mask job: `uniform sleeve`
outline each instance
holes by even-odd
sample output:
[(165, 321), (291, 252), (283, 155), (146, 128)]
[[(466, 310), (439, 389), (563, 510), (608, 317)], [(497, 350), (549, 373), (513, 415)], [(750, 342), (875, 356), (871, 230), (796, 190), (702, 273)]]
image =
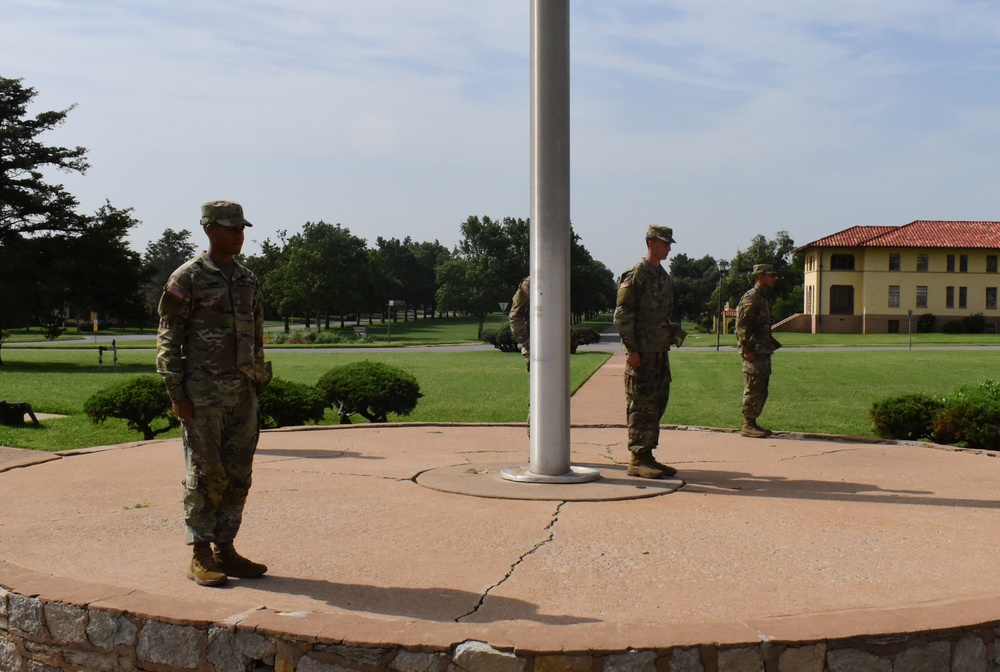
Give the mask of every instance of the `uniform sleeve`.
[(636, 303), (637, 290), (634, 273), (626, 273), (620, 278), (614, 320), (618, 328), (626, 354), (638, 352), (638, 346), (635, 329)]
[(529, 289), (528, 285), (522, 282), (512, 299), (512, 305), (509, 315), (509, 323), (513, 337), (518, 344), (523, 348), (528, 348), (530, 339), (528, 323), (528, 316), (530, 304), (528, 295)]
[(159, 301), (158, 310), (160, 318), (157, 342), (156, 368), (158, 373), (164, 378), (167, 390), (172, 402), (182, 401), (188, 397), (184, 389), (184, 368), (182, 347), (187, 329), (192, 299), (193, 284), (188, 276), (178, 275), (169, 279)]
[(263, 345), (264, 341), (264, 300), (259, 281), (255, 289), (253, 310), (254, 312), (254, 360), (255, 364), (262, 365), (265, 360), (264, 349)]
[(753, 330), (757, 309), (752, 294), (748, 292), (742, 298), (738, 307), (736, 323), (735, 327), (737, 336), (738, 346), (741, 352), (752, 352)]

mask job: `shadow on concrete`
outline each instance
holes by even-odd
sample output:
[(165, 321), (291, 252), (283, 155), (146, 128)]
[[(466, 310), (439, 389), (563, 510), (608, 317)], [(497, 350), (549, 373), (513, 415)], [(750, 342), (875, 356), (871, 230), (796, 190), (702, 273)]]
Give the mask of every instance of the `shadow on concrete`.
[(679, 492), (709, 492), (716, 495), (726, 495), (850, 502), (992, 509), (1000, 509), (1000, 502), (988, 500), (961, 499), (926, 496), (934, 493), (930, 491), (886, 489), (870, 484), (841, 481), (806, 480), (763, 476), (737, 472), (700, 470), (681, 467), (679, 476), (684, 478), (686, 484)]
[[(490, 622), (474, 616), (484, 601), (484, 596), (470, 592), (446, 588), (381, 587), (377, 586), (339, 583), (331, 581), (274, 575), (269, 575), (252, 584), (255, 589), (278, 593), (305, 595), (339, 609), (443, 622), (461, 622), (471, 618), (476, 622)], [(494, 613), (516, 613), (518, 618), (548, 625), (568, 625), (599, 622), (595, 619), (562, 615), (543, 615), (537, 613), (537, 605), (521, 600), (490, 595), (486, 599)]]

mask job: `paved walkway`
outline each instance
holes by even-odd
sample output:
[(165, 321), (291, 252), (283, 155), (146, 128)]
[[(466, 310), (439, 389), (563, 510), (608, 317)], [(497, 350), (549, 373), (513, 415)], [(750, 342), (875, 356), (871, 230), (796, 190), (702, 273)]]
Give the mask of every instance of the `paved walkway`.
[[(171, 622), (210, 619), (367, 645), (450, 646), (471, 638), (501, 647), (538, 651), (600, 651), (765, 641), (798, 641), (959, 627), (1000, 620), (1000, 572), (996, 572), (995, 531), (1000, 525), (1000, 459), (926, 445), (882, 444), (785, 436), (753, 441), (731, 432), (664, 430), (659, 456), (681, 470), (672, 486), (627, 478), (621, 358), (611, 358), (572, 400), (573, 418), (586, 417), (588, 426), (572, 429), (573, 463), (600, 469), (604, 477), (570, 502), (561, 486), (513, 483), (497, 478), (499, 466), (527, 463), (529, 446), (524, 426), (402, 425), (305, 428), (264, 432), (238, 548), (271, 568), (262, 580), (234, 580), (224, 589), (201, 588), (186, 579), (180, 489), (183, 462), (178, 439), (57, 455), (0, 449), (0, 584), (15, 592), (160, 616)], [(467, 478), (490, 479), (496, 497), (470, 497), (423, 486), (437, 470), (464, 464)], [(648, 497), (605, 500), (611, 488), (646, 489)]]

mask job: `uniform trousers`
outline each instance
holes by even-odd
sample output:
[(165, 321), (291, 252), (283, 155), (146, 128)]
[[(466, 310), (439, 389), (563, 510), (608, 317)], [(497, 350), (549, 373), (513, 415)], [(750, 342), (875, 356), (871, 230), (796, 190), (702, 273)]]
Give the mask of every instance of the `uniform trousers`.
[(671, 379), (668, 351), (640, 354), (640, 365), (638, 370), (626, 365), (625, 378), (626, 404), (629, 450), (634, 453), (646, 449), (655, 449), (658, 443), (660, 428), (660, 422), (668, 404)]
[(187, 543), (204, 542), (228, 543), (234, 540), (240, 528), (244, 506), (252, 480), (252, 464), (258, 440), (260, 423), (256, 391), (248, 380), (237, 397), (230, 402), (207, 406), (195, 405), (195, 416), (192, 422), (182, 421), (183, 443), (186, 465), (186, 476), (184, 482), (184, 500)]

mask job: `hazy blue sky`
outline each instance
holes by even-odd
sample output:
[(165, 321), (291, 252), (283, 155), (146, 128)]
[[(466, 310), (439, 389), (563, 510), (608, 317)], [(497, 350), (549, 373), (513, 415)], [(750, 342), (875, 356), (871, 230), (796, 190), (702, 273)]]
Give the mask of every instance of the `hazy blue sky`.
[[(241, 201), (252, 223), (247, 253), (280, 230), (296, 231), (307, 221), (339, 222), (372, 244), (378, 235), (457, 243), (460, 223), (470, 215), (529, 216), (529, 1), (516, 0), (0, 0), (0, 76), (20, 78), (39, 91), (35, 112), (78, 105), (65, 124), (45, 141), (88, 148), (92, 167), (85, 176), (61, 178), (89, 213), (109, 199), (115, 207), (132, 207), (143, 225), (131, 242), (140, 252), (166, 228), (193, 230), (199, 241), (200, 203), (217, 197)], [(900, 225), (916, 219), (1000, 219), (1000, 2), (963, 0), (573, 0), (571, 9), (572, 71), (572, 221), (586, 246), (617, 275), (644, 254), (643, 231), (650, 222), (674, 227), (677, 253), (731, 257), (756, 234), (786, 230), (800, 244), (853, 225)]]

